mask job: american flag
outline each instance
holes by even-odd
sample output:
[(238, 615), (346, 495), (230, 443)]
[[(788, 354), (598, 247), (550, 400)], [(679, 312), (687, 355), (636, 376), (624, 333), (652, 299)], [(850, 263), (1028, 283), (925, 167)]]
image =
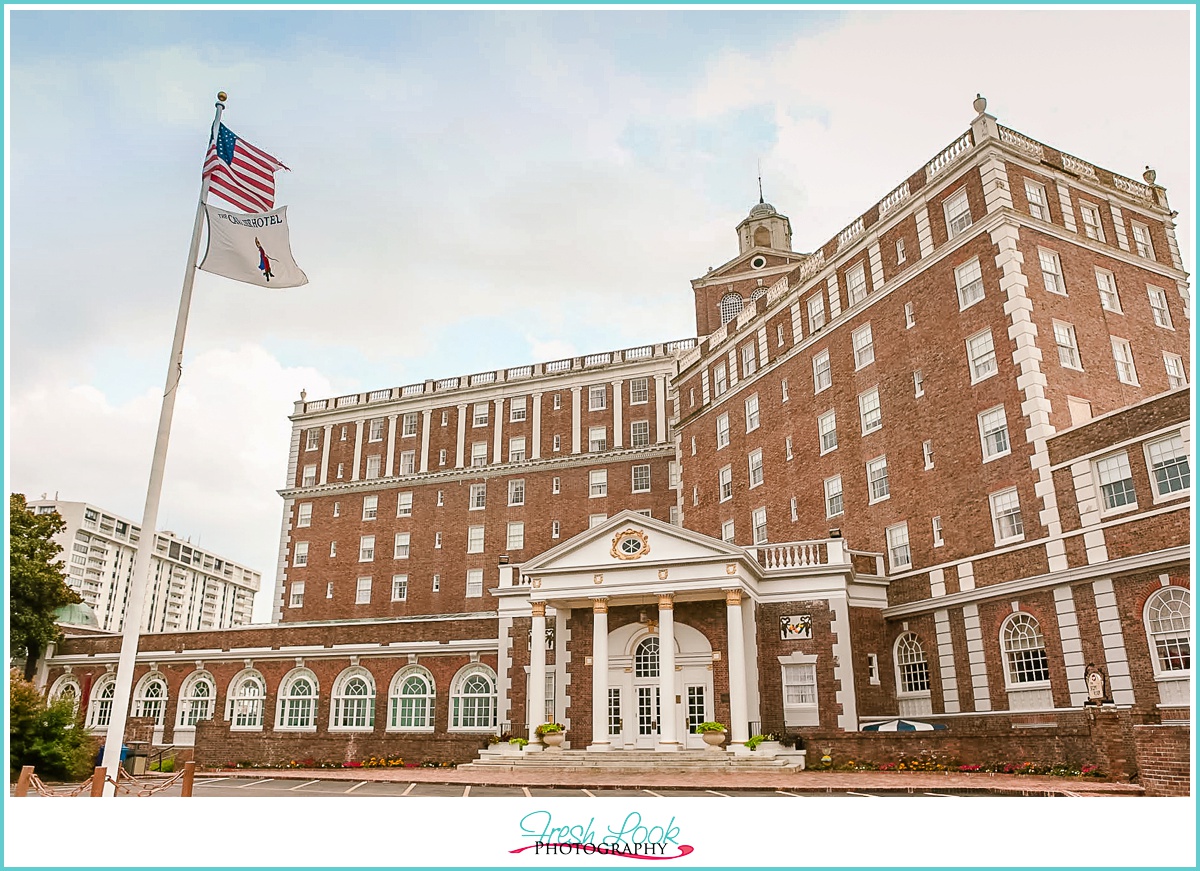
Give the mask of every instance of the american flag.
[(274, 171), (288, 168), (276, 158), (240, 138), (221, 123), (215, 143), (210, 141), (202, 176), (209, 181), (210, 191), (232, 205), (250, 212), (270, 211), (274, 206)]

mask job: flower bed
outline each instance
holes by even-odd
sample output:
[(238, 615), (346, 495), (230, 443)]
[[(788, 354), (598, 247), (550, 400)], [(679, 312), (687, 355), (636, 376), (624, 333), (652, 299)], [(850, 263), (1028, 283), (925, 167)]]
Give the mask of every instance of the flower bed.
[(1019, 775), (1035, 775), (1065, 777), (1105, 777), (1104, 773), (1096, 766), (1067, 762), (1051, 764), (999, 762), (992, 762), (981, 764), (962, 764), (956, 760), (931, 757), (902, 758), (895, 762), (878, 763), (852, 760), (838, 761), (826, 754), (809, 766), (809, 770), (820, 771), (880, 771), (884, 772), (903, 771), (958, 773), (997, 773)]

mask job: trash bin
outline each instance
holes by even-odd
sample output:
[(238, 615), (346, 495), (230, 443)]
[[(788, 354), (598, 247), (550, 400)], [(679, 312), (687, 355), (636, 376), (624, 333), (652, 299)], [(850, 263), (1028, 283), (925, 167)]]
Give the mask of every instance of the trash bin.
[(139, 776), (146, 773), (148, 760), (148, 751), (144, 742), (131, 742), (131, 746), (123, 747), (121, 758), (122, 767), (130, 775)]
[[(105, 749), (105, 744), (100, 745), (93, 767), (97, 767), (102, 766)], [(123, 744), (121, 748), (120, 757), (120, 761), (123, 766), (128, 757), (130, 750), (128, 746)]]

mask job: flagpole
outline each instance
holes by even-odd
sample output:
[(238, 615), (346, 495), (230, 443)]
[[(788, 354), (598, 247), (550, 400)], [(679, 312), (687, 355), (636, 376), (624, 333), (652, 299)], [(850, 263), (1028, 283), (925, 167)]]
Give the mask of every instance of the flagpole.
[[(131, 701), (133, 677), (150, 571), (151, 559), (155, 549), (157, 521), (166, 459), (177, 390), (182, 372), (183, 350), (209, 185), (207, 176), (202, 182), (185, 272), (170, 358), (167, 372), (139, 541), (129, 593), (125, 608), (121, 647), (110, 719), (106, 733), (102, 765), (109, 779), (104, 788), (104, 796), (115, 796), (115, 783), (119, 776), (121, 749)], [(216, 142), (226, 94), (218, 92), (210, 142)], [(166, 713), (164, 699), (162, 717)]]

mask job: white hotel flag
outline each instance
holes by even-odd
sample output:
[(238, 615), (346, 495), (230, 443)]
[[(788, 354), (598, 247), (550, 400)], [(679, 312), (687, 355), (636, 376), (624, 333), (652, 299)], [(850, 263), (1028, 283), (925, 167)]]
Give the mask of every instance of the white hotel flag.
[(242, 282), (262, 287), (290, 288), (308, 284), (307, 277), (294, 261), (290, 246), (286, 206), (260, 213), (243, 213), (217, 207), (206, 203), (208, 230), (208, 246), (203, 260), (199, 266), (201, 270)]

